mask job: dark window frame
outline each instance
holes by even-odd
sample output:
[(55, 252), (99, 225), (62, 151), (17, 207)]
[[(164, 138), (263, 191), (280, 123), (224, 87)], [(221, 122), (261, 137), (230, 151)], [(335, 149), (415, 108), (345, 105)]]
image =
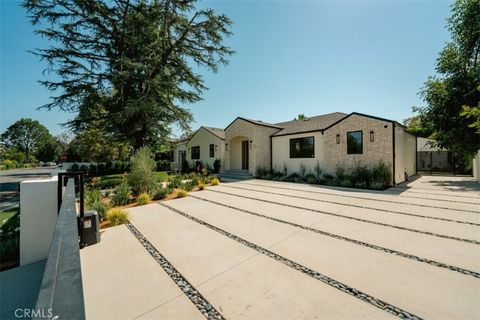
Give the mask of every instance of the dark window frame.
[[(192, 146), (191, 149), (191, 160), (199, 160), (200, 158), (200, 146)], [(194, 157), (194, 149), (197, 150), (198, 148), (198, 157)], [(197, 153), (196, 150), (195, 153)]]
[[(346, 135), (346, 139), (347, 153), (348, 155), (353, 154), (363, 154), (363, 134), (363, 130), (357, 130), (353, 131), (348, 131)], [(361, 138), (360, 145), (360, 149), (358, 153), (357, 150), (353, 150), (353, 152), (349, 146), (349, 135), (354, 133), (358, 133), (359, 132), (360, 134), (360, 140)]]
[(215, 156), (215, 145), (213, 144), (209, 144), (209, 156), (210, 158), (214, 158)]
[[(308, 137), (303, 137), (293, 138), (289, 139), (289, 158), (292, 159), (306, 159), (315, 158), (315, 136), (306, 136)], [(306, 139), (312, 139), (312, 151), (311, 155), (305, 156), (305, 152), (301, 154), (298, 155), (292, 147), (296, 142), (298, 140), (304, 140)]]

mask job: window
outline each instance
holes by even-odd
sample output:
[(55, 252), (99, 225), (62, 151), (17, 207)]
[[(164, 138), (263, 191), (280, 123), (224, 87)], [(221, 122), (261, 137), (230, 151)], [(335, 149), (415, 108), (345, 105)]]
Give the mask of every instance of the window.
[(200, 146), (193, 146), (195, 147), (191, 147), (191, 158), (192, 160), (196, 160), (200, 159)]
[(213, 158), (214, 156), (214, 144), (210, 144), (209, 147), (209, 154), (210, 158)]
[(362, 131), (355, 131), (353, 132), (347, 132), (347, 154), (362, 154), (363, 152), (363, 135)]
[(307, 137), (290, 139), (290, 158), (314, 158), (314, 138), (312, 135), (311, 137)]

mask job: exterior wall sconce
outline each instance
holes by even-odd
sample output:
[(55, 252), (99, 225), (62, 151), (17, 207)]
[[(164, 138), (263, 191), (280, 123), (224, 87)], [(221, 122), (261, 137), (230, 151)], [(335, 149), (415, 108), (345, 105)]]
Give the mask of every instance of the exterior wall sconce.
[(228, 151), (228, 143), (226, 143), (225, 146), (225, 151)]
[(374, 142), (374, 131), (370, 131), (370, 142)]
[(252, 146), (253, 142), (254, 141), (250, 140), (249, 139), (250, 149), (252, 149)]
[(336, 144), (340, 144), (340, 136), (338, 133), (336, 136)]
[(218, 147), (219, 146), (215, 144), (215, 152), (217, 152)]

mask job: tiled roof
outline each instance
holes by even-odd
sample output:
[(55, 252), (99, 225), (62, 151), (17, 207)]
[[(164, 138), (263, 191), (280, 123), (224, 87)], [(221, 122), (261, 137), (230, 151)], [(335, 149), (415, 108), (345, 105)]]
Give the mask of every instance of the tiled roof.
[(290, 134), (313, 131), (322, 130), (326, 128), (332, 124), (347, 116), (347, 114), (339, 112), (332, 113), (318, 116), (310, 117), (306, 117), (305, 119), (288, 121), (286, 122), (276, 123), (275, 125), (283, 128), (282, 130), (274, 134), (273, 136), (285, 135)]
[(206, 130), (223, 140), (225, 139), (225, 133), (224, 129), (219, 128), (211, 127), (202, 126), (202, 128), (206, 129)]

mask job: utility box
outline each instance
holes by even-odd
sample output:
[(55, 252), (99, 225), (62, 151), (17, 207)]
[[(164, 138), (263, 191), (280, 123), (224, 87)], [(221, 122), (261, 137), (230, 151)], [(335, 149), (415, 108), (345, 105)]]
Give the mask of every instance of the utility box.
[[(98, 213), (94, 210), (90, 211), (86, 211), (84, 215), (83, 228), (83, 233), (84, 237), (83, 240), (85, 246), (93, 245), (100, 242), (99, 223)], [(80, 229), (79, 227), (79, 232), (81, 232)], [(78, 220), (80, 222), (79, 217)]]

